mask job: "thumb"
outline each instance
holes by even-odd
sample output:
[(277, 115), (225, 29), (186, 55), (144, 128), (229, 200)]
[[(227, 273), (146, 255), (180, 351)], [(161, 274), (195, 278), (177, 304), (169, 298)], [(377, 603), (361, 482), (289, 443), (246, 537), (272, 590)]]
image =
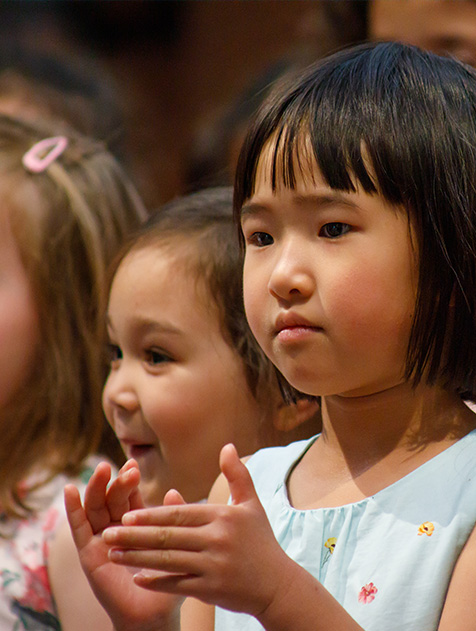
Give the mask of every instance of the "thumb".
[(228, 483), (233, 505), (243, 503), (248, 501), (258, 499), (251, 477), (248, 470), (239, 457), (234, 444), (228, 444), (223, 447), (220, 454), (220, 468)]

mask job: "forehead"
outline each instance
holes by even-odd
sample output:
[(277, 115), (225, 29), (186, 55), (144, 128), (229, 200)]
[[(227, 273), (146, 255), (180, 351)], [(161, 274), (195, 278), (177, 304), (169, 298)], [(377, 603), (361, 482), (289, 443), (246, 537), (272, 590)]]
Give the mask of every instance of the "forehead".
[(198, 270), (196, 247), (191, 239), (177, 242), (173, 240), (160, 245), (155, 243), (129, 251), (120, 264), (114, 276), (110, 293), (109, 310), (118, 304), (124, 305), (132, 310), (147, 305), (151, 312), (155, 312), (160, 315), (161, 305), (166, 303), (195, 311), (206, 309), (209, 315), (212, 301), (206, 280)]
[(132, 248), (120, 262), (114, 275), (112, 286), (121, 285), (124, 289), (133, 290), (140, 285), (143, 286), (150, 285), (151, 291), (155, 287), (166, 283), (174, 274), (177, 281), (186, 273), (186, 262), (191, 257), (187, 257), (183, 247), (170, 241), (166, 241), (163, 243), (155, 242)]

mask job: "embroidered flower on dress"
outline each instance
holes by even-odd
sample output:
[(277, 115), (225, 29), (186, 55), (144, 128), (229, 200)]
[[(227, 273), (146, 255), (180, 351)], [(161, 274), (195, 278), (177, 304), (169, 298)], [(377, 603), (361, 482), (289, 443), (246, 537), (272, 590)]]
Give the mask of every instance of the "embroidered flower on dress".
[(418, 532), (418, 536), (425, 534), (430, 537), (433, 533), (435, 528), (433, 523), (431, 522), (423, 522), (419, 527)]
[(371, 582), (362, 587), (358, 597), (358, 601), (364, 604), (372, 603), (378, 590), (372, 582)]
[(330, 557), (334, 552), (337, 541), (337, 538), (333, 537), (329, 537), (324, 544), (324, 547), (327, 549), (324, 555), (323, 559), (321, 563), (321, 569), (327, 563), (330, 558)]

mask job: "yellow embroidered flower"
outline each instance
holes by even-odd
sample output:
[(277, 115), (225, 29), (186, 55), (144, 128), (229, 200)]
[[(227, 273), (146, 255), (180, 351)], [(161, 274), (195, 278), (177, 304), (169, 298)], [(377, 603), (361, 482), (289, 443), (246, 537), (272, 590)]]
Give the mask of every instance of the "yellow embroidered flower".
[(323, 568), (325, 564), (329, 561), (330, 557), (334, 552), (337, 541), (337, 538), (333, 537), (331, 537), (327, 539), (327, 540), (324, 544), (324, 548), (325, 546), (326, 550), (323, 555), (323, 558), (321, 564), (321, 569)]
[(430, 537), (433, 533), (435, 528), (433, 523), (431, 522), (424, 522), (419, 526), (418, 533), (419, 536), (425, 534)]

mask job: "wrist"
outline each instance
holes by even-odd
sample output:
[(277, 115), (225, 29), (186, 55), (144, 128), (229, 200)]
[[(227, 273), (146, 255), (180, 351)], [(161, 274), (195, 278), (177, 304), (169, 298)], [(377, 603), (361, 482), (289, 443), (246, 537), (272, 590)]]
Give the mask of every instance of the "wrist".
[(121, 621), (116, 624), (113, 623), (113, 631), (180, 631), (180, 615), (178, 611), (169, 616), (163, 617), (159, 620), (145, 622), (136, 624), (132, 624), (128, 621)]
[(256, 618), (267, 631), (322, 631), (334, 630), (332, 631), (364, 631), (324, 587), (317, 579), (288, 557), (289, 563), (283, 568), (282, 577), (274, 596), (267, 607)]
[[(279, 573), (280, 580), (277, 585), (272, 599), (261, 613), (255, 617), (266, 630), (271, 631), (295, 631), (297, 622), (300, 619), (293, 616), (290, 610), (291, 602), (293, 610), (296, 596), (301, 600), (300, 588), (296, 586), (303, 581), (299, 571), (305, 571), (288, 557), (288, 561)], [(314, 578), (309, 575), (309, 578), (316, 582)]]

